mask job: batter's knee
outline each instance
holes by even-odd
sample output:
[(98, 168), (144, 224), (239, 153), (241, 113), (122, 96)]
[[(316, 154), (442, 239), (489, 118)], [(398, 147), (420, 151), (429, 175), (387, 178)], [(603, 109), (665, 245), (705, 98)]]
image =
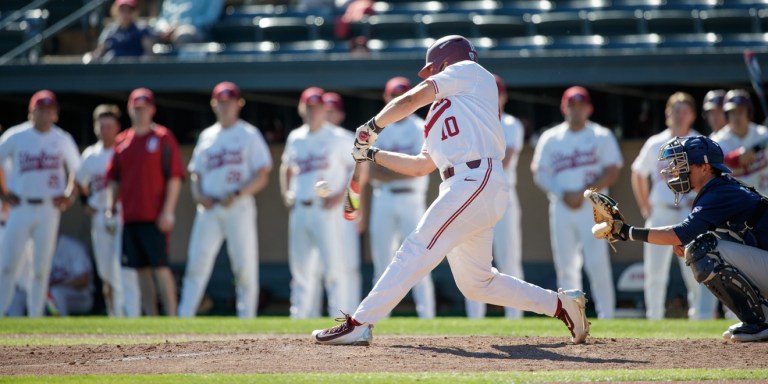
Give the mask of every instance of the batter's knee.
[(459, 289), (466, 298), (477, 301), (483, 301), (485, 294), (485, 290), (491, 283), (497, 274), (490, 272), (486, 273), (469, 276), (456, 276), (455, 280)]
[(686, 265), (690, 267), (697, 282), (704, 283), (710, 280), (715, 276), (715, 272), (721, 267), (723, 263), (721, 257), (717, 251), (718, 239), (713, 233), (707, 233), (699, 236), (685, 248), (685, 259)]

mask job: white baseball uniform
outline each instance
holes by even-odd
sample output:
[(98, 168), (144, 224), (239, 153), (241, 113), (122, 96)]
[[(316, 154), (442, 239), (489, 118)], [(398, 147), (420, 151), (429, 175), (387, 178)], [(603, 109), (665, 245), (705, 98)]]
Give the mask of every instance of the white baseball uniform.
[[(646, 227), (663, 227), (677, 224), (683, 221), (688, 215), (694, 195), (686, 194), (680, 195), (679, 205), (675, 206), (674, 201), (674, 193), (667, 187), (665, 179), (660, 172), (667, 164), (658, 160), (661, 147), (672, 138), (671, 132), (667, 129), (657, 134), (652, 136), (646, 141), (637, 157), (631, 165), (632, 171), (642, 176), (651, 178), (651, 184), (648, 198), (651, 206), (650, 215), (645, 223)], [(673, 256), (672, 247), (644, 243), (644, 291), (646, 310), (646, 318), (653, 320), (664, 318), (671, 257)], [(713, 317), (716, 303), (716, 299), (707, 289), (703, 288), (696, 282), (690, 269), (685, 264), (684, 258), (677, 258), (688, 293), (689, 319), (707, 319)], [(691, 131), (688, 136), (698, 136), (699, 132)]]
[[(26, 313), (26, 302), (27, 292), (30, 291), (33, 279), (32, 256), (32, 244), (30, 240), (25, 248), (25, 254), (22, 259), (19, 269), (18, 276), (16, 283), (14, 296), (8, 309), (6, 315), (10, 317), (23, 317)], [(12, 162), (9, 158), (2, 162), (3, 170), (6, 176), (6, 182), (11, 183), (10, 176), (12, 176)], [(2, 240), (3, 234), (8, 217), (8, 212), (0, 212), (0, 243)]]
[(544, 132), (539, 140), (535, 149), (532, 166), (537, 184), (548, 193), (550, 204), (549, 209), (550, 237), (557, 276), (558, 286), (564, 289), (582, 289), (582, 266), (588, 275), (598, 317), (602, 319), (613, 318), (615, 310), (615, 293), (607, 243), (594, 237), (591, 232), (591, 226), (584, 223), (591, 223), (593, 219), (592, 206), (584, 201), (579, 208), (574, 210), (568, 207), (562, 198), (565, 191), (581, 192), (601, 176), (606, 166), (623, 166), (623, 159), (617, 142), (610, 130), (588, 120), (585, 127), (577, 132), (571, 131), (566, 121)]
[[(757, 144), (768, 140), (768, 128), (754, 123), (750, 123), (746, 136), (740, 137), (733, 133), (729, 125), (712, 135), (712, 140), (720, 144), (724, 154), (741, 147), (749, 148)], [(768, 156), (765, 150), (756, 153), (756, 159), (750, 166), (733, 169), (732, 175), (743, 182), (756, 188), (763, 194), (768, 194)]]
[(353, 318), (360, 322), (373, 324), (387, 315), (414, 285), (421, 280), (447, 256), (458, 288), (468, 298), (496, 305), (553, 315), (557, 307), (557, 294), (499, 272), (492, 265), (492, 248), (493, 228), (509, 204), (509, 185), (501, 165), (505, 144), (498, 113), (498, 94), (494, 76), (474, 61), (463, 61), (449, 66), (444, 70), (428, 79), (434, 88), (436, 96), (426, 120), (424, 152), (428, 154), (444, 177), (439, 190), (439, 195), (427, 210), (415, 230), (407, 237), (383, 275), (357, 309)]
[(290, 167), (292, 176), (289, 188), (295, 196), (295, 203), (290, 213), (289, 224), (289, 265), (292, 277), (291, 286), (291, 318), (319, 317), (322, 294), (321, 283), (322, 276), (328, 296), (328, 311), (332, 316), (338, 309), (348, 313), (357, 304), (351, 302), (349, 293), (359, 292), (360, 287), (353, 286), (351, 277), (359, 272), (359, 259), (353, 264), (346, 263), (342, 248), (344, 242), (343, 229), (343, 204), (329, 209), (323, 208), (323, 200), (316, 194), (314, 186), (319, 181), (327, 181), (332, 195), (341, 193), (348, 183), (350, 166), (353, 162), (349, 147), (349, 137), (341, 134), (337, 128), (328, 122), (312, 133), (306, 123), (289, 134), (281, 161)]
[(28, 316), (33, 317), (42, 316), (44, 303), (48, 287), (48, 277), (59, 225), (60, 211), (53, 204), (53, 197), (64, 195), (67, 184), (67, 174), (74, 174), (80, 166), (80, 159), (78, 149), (70, 134), (55, 125), (47, 132), (42, 133), (34, 129), (31, 122), (25, 122), (18, 126), (10, 129), (0, 139), (0, 162), (10, 157), (13, 162), (9, 186), (10, 192), (20, 197), (21, 203), (11, 209), (0, 249), (0, 315), (5, 313), (12, 298), (24, 250), (28, 241), (33, 241), (34, 278), (32, 286), (27, 298)]
[(76, 278), (84, 274), (88, 274), (88, 284), (84, 287), (76, 287), (66, 284), (51, 284), (50, 289), (50, 297), (59, 316), (67, 316), (71, 314), (86, 314), (91, 311), (93, 303), (93, 279), (91, 262), (84, 245), (79, 241), (71, 237), (63, 235), (58, 238), (53, 258), (50, 276), (51, 281), (65, 282), (71, 279)]
[[(370, 180), (373, 191), (371, 204), (370, 229), (371, 254), (374, 268), (373, 282), (376, 283), (392, 260), (399, 244), (415, 229), (426, 209), (425, 198), (429, 179), (425, 176), (396, 179), (386, 182), (375, 179)], [(379, 135), (375, 145), (382, 150), (415, 155), (421, 151), (424, 141), (424, 121), (413, 114), (400, 121), (390, 124)], [(429, 273), (413, 287), (412, 293), (418, 317), (425, 319), (434, 318), (436, 310), (434, 284)]]
[[(259, 282), (258, 247), (256, 220), (257, 213), (255, 199), (251, 196), (242, 196), (237, 198), (233, 204), (226, 208), (218, 204), (208, 209), (199, 204), (191, 233), (188, 257), (178, 313), (181, 318), (195, 316), (212, 271), (215, 260), (222, 243), (226, 238), (228, 253), (236, 283), (236, 305), (238, 318), (251, 318), (255, 316), (258, 305)], [(272, 161), (269, 149), (262, 135), (257, 128), (242, 120), (224, 129), (219, 122), (204, 130), (199, 138), (188, 167), (189, 172), (199, 175), (200, 188), (203, 195), (219, 200), (238, 190), (265, 168), (271, 169)]]
[[(522, 254), (521, 213), (519, 199), (516, 191), (517, 169), (519, 154), (523, 147), (524, 141), (524, 128), (520, 120), (509, 114), (501, 113), (501, 123), (506, 143), (506, 148), (513, 151), (505, 170), (510, 186), (510, 202), (506, 211), (494, 228), (493, 251), (495, 263), (501, 272), (520, 279), (524, 278), (522, 266)], [(486, 303), (466, 299), (466, 310), (468, 318), (474, 319), (486, 317)], [(522, 311), (508, 306), (505, 310), (505, 317), (509, 319), (517, 319), (522, 318)]]
[[(87, 204), (96, 211), (92, 218), (91, 229), (91, 236), (97, 272), (101, 280), (108, 283), (112, 289), (113, 312), (108, 315), (119, 317), (125, 316), (134, 317), (140, 316), (141, 307), (137, 276), (135, 269), (121, 266), (120, 258), (121, 250), (122, 230), (121, 213), (114, 215), (115, 223), (109, 223), (105, 214), (107, 207), (106, 189), (109, 183), (106, 177), (107, 166), (114, 153), (113, 148), (104, 148), (103, 142), (99, 142), (85, 149), (82, 154), (82, 164), (76, 175), (77, 184), (88, 186), (90, 193)], [(114, 224), (114, 229), (107, 228)]]

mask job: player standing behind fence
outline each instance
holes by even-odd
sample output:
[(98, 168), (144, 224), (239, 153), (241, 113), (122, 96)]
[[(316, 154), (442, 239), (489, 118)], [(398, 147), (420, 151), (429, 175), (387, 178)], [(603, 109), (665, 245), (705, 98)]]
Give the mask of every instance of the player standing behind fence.
[(115, 213), (116, 202), (115, 197), (119, 197), (123, 210), (122, 265), (138, 270), (143, 310), (146, 315), (153, 316), (158, 314), (156, 299), (159, 294), (166, 315), (175, 317), (177, 308), (176, 286), (173, 275), (168, 265), (169, 249), (169, 237), (175, 221), (175, 209), (184, 173), (177, 142), (172, 133), (165, 127), (152, 122), (156, 110), (153, 92), (145, 88), (137, 88), (129, 95), (128, 110), (133, 126), (118, 135), (114, 156), (108, 167), (107, 176), (111, 183), (108, 198), (109, 212)]
[[(438, 197), (427, 210), (415, 230), (406, 238), (387, 269), (353, 315), (344, 314), (343, 323), (334, 327), (312, 332), (312, 340), (322, 344), (371, 344), (373, 325), (386, 316), (417, 282), (421, 280), (447, 256), (457, 285), (466, 297), (496, 305), (515, 307), (557, 317), (566, 323), (575, 343), (584, 343), (590, 329), (584, 312), (585, 300), (583, 292), (577, 290), (553, 292), (498, 272), (492, 265), (492, 246), (493, 228), (509, 204), (509, 188), (501, 163), (504, 153), (504, 138), (499, 119), (496, 87), (493, 75), (476, 63), (477, 55), (473, 45), (462, 36), (452, 35), (436, 40), (426, 53), (426, 64), (419, 74), (425, 81), (389, 103), (371, 120), (358, 128), (352, 154), (356, 162), (372, 161), (399, 173), (414, 176), (424, 176), (439, 168), (443, 179)], [(413, 114), (416, 110), (432, 103), (425, 128), (425, 143), (420, 153), (416, 156), (380, 150), (372, 146), (382, 128)]]
[[(631, 178), (634, 195), (647, 227), (660, 227), (677, 224), (685, 219), (688, 215), (693, 197), (688, 195), (682, 195), (682, 201), (676, 202), (674, 193), (667, 187), (664, 177), (660, 172), (667, 164), (658, 159), (659, 150), (673, 137), (699, 136), (699, 133), (691, 128), (695, 118), (695, 101), (691, 95), (678, 91), (669, 97), (666, 105), (665, 112), (667, 129), (649, 138), (632, 164), (632, 173)], [(646, 243), (643, 248), (644, 272), (644, 294), (647, 319), (656, 320), (664, 318), (671, 258), (673, 254), (673, 247)], [(689, 319), (706, 319), (714, 317), (715, 297), (696, 282), (690, 269), (686, 267), (683, 259), (678, 258), (680, 268), (688, 293)]]
[(2, 200), (12, 206), (0, 246), (0, 316), (4, 316), (13, 297), (19, 270), (28, 242), (32, 240), (34, 277), (30, 289), (27, 293), (27, 308), (29, 317), (39, 317), (43, 315), (44, 305), (48, 290), (48, 279), (57, 237), (61, 213), (70, 207), (76, 194), (73, 179), (80, 165), (79, 151), (71, 135), (56, 125), (59, 115), (57, 99), (52, 91), (42, 90), (34, 94), (29, 103), (29, 121), (8, 129), (0, 138), (0, 164), (11, 158), (12, 162), (11, 174), (6, 176), (0, 167), (0, 189)]
[[(344, 136), (340, 135), (336, 127), (326, 121), (326, 108), (322, 99), (323, 89), (311, 86), (302, 92), (298, 107), (299, 114), (305, 123), (289, 133), (283, 154), (280, 170), (280, 186), (285, 205), (290, 210), (289, 225), (289, 265), (291, 272), (291, 303), (290, 314), (292, 318), (320, 317), (321, 312), (322, 296), (321, 279), (325, 283), (329, 308), (351, 310), (345, 306), (345, 293), (354, 290), (346, 276), (354, 274), (354, 265), (345, 264), (342, 252), (343, 237), (342, 233), (343, 217), (341, 203), (348, 180), (351, 160)], [(316, 188), (318, 182), (328, 183), (327, 187)]]
[(107, 201), (106, 190), (109, 184), (106, 175), (107, 167), (113, 156), (116, 137), (120, 131), (120, 109), (115, 105), (101, 104), (93, 111), (94, 131), (98, 139), (97, 143), (86, 148), (82, 154), (82, 165), (76, 175), (76, 179), (86, 214), (91, 217), (91, 237), (97, 272), (102, 282), (102, 287), (108, 314), (117, 317), (127, 316), (135, 317), (140, 315), (140, 299), (136, 271), (131, 268), (122, 268), (120, 259), (121, 249), (122, 223), (120, 218), (121, 206), (117, 205), (118, 215), (107, 214)]
[[(429, 181), (427, 176), (410, 176), (398, 173), (374, 163), (370, 163), (370, 177), (369, 181), (373, 188), (369, 226), (370, 232), (371, 253), (374, 269), (373, 284), (381, 277), (397, 251), (397, 247), (417, 226), (426, 209), (425, 198)], [(382, 150), (415, 156), (419, 154), (424, 143), (424, 121), (414, 114), (391, 124), (378, 137), (376, 144)], [(423, 319), (434, 318), (436, 309), (434, 286), (429, 272), (412, 288), (412, 294), (418, 316)], [(394, 77), (386, 83), (383, 95), (384, 101), (388, 103), (411, 89), (411, 83), (404, 77)]]
[(550, 236), (558, 285), (564, 289), (582, 289), (582, 266), (588, 275), (598, 317), (602, 319), (613, 318), (615, 310), (615, 294), (607, 244), (594, 238), (589, 227), (583, 224), (593, 217), (591, 205), (584, 203), (583, 191), (589, 187), (603, 192), (617, 180), (623, 161), (617, 142), (611, 131), (589, 120), (593, 108), (588, 91), (582, 87), (574, 86), (565, 91), (562, 97), (560, 108), (565, 118), (564, 122), (544, 132), (537, 144), (531, 166), (536, 182), (548, 195), (550, 202), (549, 212)]
[(252, 318), (257, 314), (259, 289), (258, 238), (256, 223), (257, 210), (254, 196), (266, 187), (272, 166), (271, 154), (263, 136), (257, 128), (239, 118), (240, 112), (244, 104), (239, 87), (230, 82), (221, 82), (212, 90), (211, 105), (218, 121), (201, 133), (188, 167), (190, 175), (192, 194), (197, 204), (197, 211), (190, 237), (189, 250), (179, 310), (179, 317), (190, 317), (195, 316), (212, 271), (215, 260), (223, 241), (227, 239), (227, 249), (236, 285), (236, 306), (238, 318)]
[[(509, 205), (503, 216), (496, 225), (494, 229), (493, 250), (495, 263), (501, 272), (523, 280), (522, 257), (522, 240), (520, 219), (521, 215), (519, 199), (516, 191), (517, 169), (519, 154), (523, 147), (524, 135), (524, 128), (520, 120), (513, 116), (504, 112), (504, 107), (508, 99), (506, 88), (502, 78), (494, 74), (499, 96), (499, 112), (506, 143), (505, 155), (502, 163), (510, 184), (510, 200)], [(472, 318), (482, 318), (486, 316), (486, 304), (466, 299), (466, 305), (467, 317)], [(505, 317), (509, 319), (517, 319), (522, 318), (523, 312), (515, 308), (507, 307), (505, 311)]]

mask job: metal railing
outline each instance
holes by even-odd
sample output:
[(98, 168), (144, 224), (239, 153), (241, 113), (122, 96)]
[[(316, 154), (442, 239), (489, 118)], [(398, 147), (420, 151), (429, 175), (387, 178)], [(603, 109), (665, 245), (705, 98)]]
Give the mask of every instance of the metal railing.
[(10, 16), (6, 17), (0, 21), (0, 30), (4, 29), (12, 23), (17, 20), (24, 15), (30, 10), (39, 8), (43, 6), (51, 0), (35, 0), (28, 4), (22, 8), (12, 12)]

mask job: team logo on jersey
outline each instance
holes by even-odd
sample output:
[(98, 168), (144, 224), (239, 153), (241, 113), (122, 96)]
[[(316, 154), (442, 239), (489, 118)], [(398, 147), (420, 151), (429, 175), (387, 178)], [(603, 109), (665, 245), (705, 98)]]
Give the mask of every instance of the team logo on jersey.
[(152, 153), (156, 152), (159, 146), (159, 140), (157, 137), (153, 136), (148, 139), (146, 146), (147, 151), (151, 153)]
[(236, 165), (242, 164), (243, 160), (241, 149), (231, 150), (223, 149), (218, 152), (214, 152), (210, 153), (207, 157), (206, 165), (206, 169), (209, 171), (231, 164)]
[(558, 153), (553, 157), (552, 166), (554, 173), (569, 169), (583, 167), (598, 164), (597, 147), (594, 147), (583, 150), (574, 150), (572, 154)]
[(310, 155), (306, 158), (300, 159), (297, 160), (297, 165), (299, 169), (299, 174), (302, 174), (318, 170), (327, 169), (329, 166), (327, 157), (323, 154), (319, 155)]
[(61, 167), (61, 155), (57, 154), (47, 153), (43, 150), (38, 153), (19, 152), (19, 169), (20, 173), (31, 171), (52, 170), (59, 170)]

